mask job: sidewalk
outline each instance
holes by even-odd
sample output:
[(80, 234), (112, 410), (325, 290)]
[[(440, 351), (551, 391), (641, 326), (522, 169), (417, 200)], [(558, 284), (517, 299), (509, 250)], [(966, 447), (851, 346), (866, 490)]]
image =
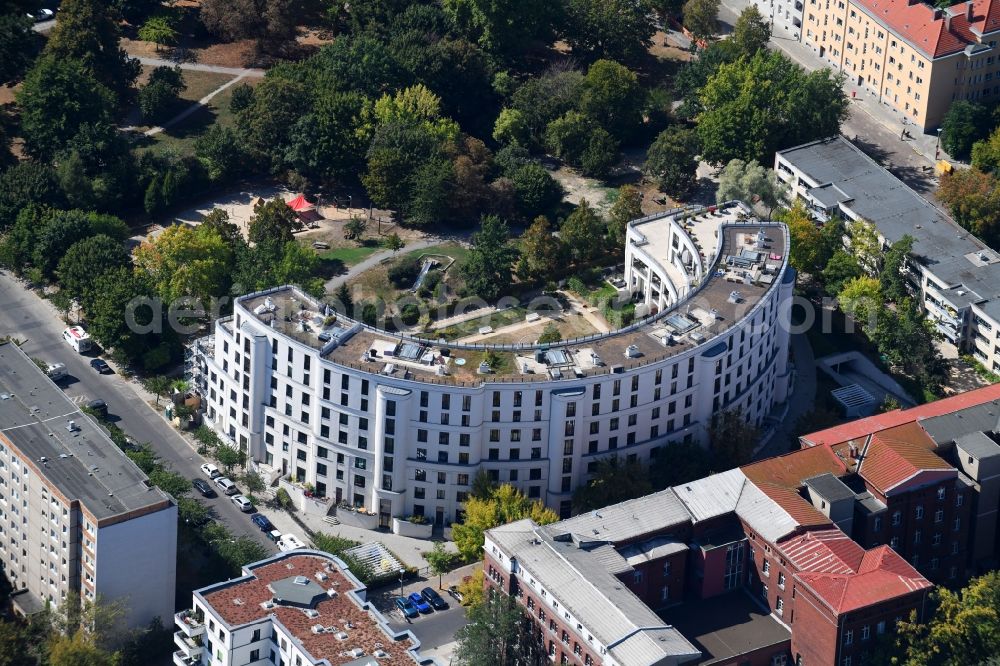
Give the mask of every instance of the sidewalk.
[[(295, 516), (312, 531), (347, 538), (361, 543), (380, 542), (396, 555), (405, 565), (424, 570), (429, 566), (422, 554), (433, 549), (434, 541), (402, 536), (385, 531), (364, 529), (341, 524), (337, 525), (327, 523), (322, 517), (297, 511)], [(283, 533), (291, 532), (308, 542), (308, 536), (304, 534), (301, 526), (285, 511), (267, 509), (262, 511), (272, 522), (277, 530)], [(454, 543), (445, 541), (445, 547), (452, 552), (458, 552)]]

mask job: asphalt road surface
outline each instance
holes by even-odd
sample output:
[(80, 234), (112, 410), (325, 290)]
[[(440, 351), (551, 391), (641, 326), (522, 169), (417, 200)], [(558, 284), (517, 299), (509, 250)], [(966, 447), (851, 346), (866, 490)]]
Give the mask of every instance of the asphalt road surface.
[[(8, 335), (25, 340), (21, 348), (30, 356), (52, 363), (65, 363), (69, 376), (58, 383), (78, 406), (98, 397), (107, 403), (110, 417), (134, 440), (141, 443), (148, 442), (159, 457), (173, 470), (190, 479), (204, 476), (199, 467), (205, 461), (165, 419), (139, 397), (123, 378), (116, 374), (100, 375), (88, 365), (94, 354), (80, 355), (61, 339), (66, 324), (55, 315), (50, 305), (4, 272), (0, 272), (0, 336)], [(236, 535), (247, 534), (266, 547), (270, 553), (278, 552), (275, 546), (224, 494), (212, 499), (201, 498), (193, 489), (190, 495), (203, 501), (210, 509), (214, 517), (225, 525)]]

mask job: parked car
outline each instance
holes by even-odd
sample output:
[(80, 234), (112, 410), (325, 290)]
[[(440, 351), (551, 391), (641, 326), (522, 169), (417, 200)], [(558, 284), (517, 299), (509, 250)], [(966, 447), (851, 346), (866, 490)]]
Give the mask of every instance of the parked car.
[(448, 594), (461, 604), (463, 601), (463, 596), (456, 585), (451, 585), (447, 590)]
[(266, 516), (260, 513), (256, 513), (251, 517), (251, 521), (260, 528), (262, 532), (269, 533), (274, 530), (274, 526)]
[(255, 507), (248, 498), (241, 494), (238, 494), (231, 497), (232, 503), (238, 507), (243, 513), (251, 513), (255, 511)]
[(214, 479), (216, 484), (226, 495), (230, 496), (238, 494), (240, 491), (234, 482), (228, 478), (223, 476), (219, 476)]
[(330, 247), (328, 243), (320, 241), (313, 241), (312, 245), (314, 249), (328, 250)]
[(213, 480), (223, 475), (222, 474), (216, 465), (209, 463), (205, 463), (200, 466), (203, 473), (211, 479)]
[(393, 600), (396, 606), (403, 614), (407, 618), (415, 618), (419, 616), (419, 613), (416, 607), (407, 598), (397, 597)]
[[(280, 542), (283, 536), (281, 532), (275, 529), (273, 529), (266, 533), (267, 538), (273, 542), (277, 543)], [(261, 514), (255, 514), (256, 516)]]
[(302, 548), (305, 548), (305, 545), (296, 535), (288, 533), (281, 536), (277, 543), (280, 552), (284, 552)]
[(427, 614), (433, 612), (431, 607), (418, 592), (413, 592), (407, 597), (409, 600), (417, 609), (421, 613)]
[(108, 407), (104, 400), (98, 399), (89, 401), (86, 405), (87, 408), (97, 414), (100, 418), (105, 419), (108, 415)]
[(91, 349), (91, 340), (89, 335), (83, 327), (79, 326), (73, 326), (64, 330), (63, 335), (63, 339), (76, 351), (81, 354), (85, 353)]
[(422, 589), (420, 593), (424, 600), (435, 610), (445, 610), (449, 608), (449, 604), (443, 599), (437, 591), (430, 587), (427, 587)]
[(47, 368), (46, 373), (52, 381), (57, 382), (68, 376), (65, 364), (61, 363), (56, 363), (54, 364), (49, 364)]
[(99, 358), (95, 358), (90, 361), (90, 366), (96, 371), (100, 374), (109, 374), (113, 372), (111, 368), (107, 362)]
[(204, 497), (209, 498), (213, 498), (217, 496), (216, 492), (211, 487), (207, 481), (197, 478), (192, 480), (193, 487)]

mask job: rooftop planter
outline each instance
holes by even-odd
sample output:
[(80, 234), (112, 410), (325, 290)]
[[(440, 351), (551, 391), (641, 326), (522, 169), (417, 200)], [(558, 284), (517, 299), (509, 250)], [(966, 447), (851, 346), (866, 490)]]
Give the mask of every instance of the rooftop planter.
[(427, 539), (431, 538), (433, 527), (432, 523), (422, 516), (409, 516), (407, 517), (394, 517), (392, 521), (392, 530), (394, 534), (415, 538)]
[(360, 528), (373, 530), (378, 528), (378, 515), (373, 512), (369, 512), (366, 507), (354, 507), (342, 502), (337, 507), (337, 518), (342, 524)]

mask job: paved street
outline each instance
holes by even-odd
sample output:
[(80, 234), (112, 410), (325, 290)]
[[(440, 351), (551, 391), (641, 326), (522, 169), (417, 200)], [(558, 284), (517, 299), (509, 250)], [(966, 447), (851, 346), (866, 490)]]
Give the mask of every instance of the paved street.
[[(132, 382), (117, 375), (99, 375), (88, 365), (92, 356), (83, 356), (76, 353), (63, 341), (61, 335), (66, 326), (50, 303), (25, 288), (5, 272), (0, 275), (0, 334), (26, 340), (22, 347), (29, 355), (53, 363), (65, 363), (70, 377), (59, 383), (76, 404), (84, 404), (89, 400), (99, 398), (107, 401), (110, 416), (130, 437), (139, 442), (149, 442), (153, 449), (172, 469), (188, 478), (203, 476), (199, 467), (205, 461), (171, 425), (139, 396)], [(226, 496), (202, 500), (211, 508), (216, 517), (236, 534), (248, 534), (267, 547), (269, 552), (276, 552), (276, 548)]]

